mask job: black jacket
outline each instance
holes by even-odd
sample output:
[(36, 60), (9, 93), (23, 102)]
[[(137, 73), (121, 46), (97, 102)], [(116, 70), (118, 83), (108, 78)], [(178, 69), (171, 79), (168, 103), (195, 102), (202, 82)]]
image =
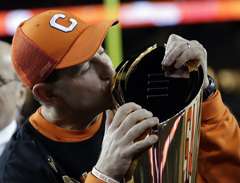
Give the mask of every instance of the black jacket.
[(27, 121), (16, 131), (6, 149), (0, 159), (0, 183), (54, 183), (69, 182), (70, 179), (75, 182), (84, 182), (82, 176), (89, 172), (96, 163), (100, 154), (102, 141), (104, 133), (105, 115), (104, 113), (102, 124), (98, 132), (94, 136), (87, 140), (80, 142), (72, 143), (60, 142), (54, 141), (44, 136), (33, 127), (29, 121)]

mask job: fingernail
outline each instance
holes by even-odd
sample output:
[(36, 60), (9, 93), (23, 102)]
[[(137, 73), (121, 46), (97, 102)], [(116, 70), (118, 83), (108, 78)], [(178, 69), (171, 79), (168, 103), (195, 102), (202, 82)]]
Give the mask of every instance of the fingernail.
[(165, 55), (162, 62), (162, 65), (166, 65), (167, 63), (167, 59), (169, 59), (165, 56), (167, 55)]
[(159, 119), (156, 117), (153, 118), (153, 119), (156, 124), (160, 123), (159, 122)]
[(153, 135), (152, 138), (152, 139), (154, 143), (158, 141), (158, 136), (157, 135)]
[(161, 64), (162, 65), (164, 66), (165, 65), (165, 61), (163, 60)]

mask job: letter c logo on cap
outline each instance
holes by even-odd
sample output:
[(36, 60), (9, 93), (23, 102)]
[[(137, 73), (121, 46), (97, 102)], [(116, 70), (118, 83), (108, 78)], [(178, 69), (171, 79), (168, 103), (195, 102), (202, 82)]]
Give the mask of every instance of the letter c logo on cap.
[(71, 25), (68, 27), (66, 27), (57, 23), (56, 22), (58, 18), (60, 18), (64, 19), (66, 16), (62, 14), (55, 14), (51, 19), (49, 23), (50, 23), (50, 26), (59, 30), (68, 33), (66, 32), (71, 32), (77, 25), (78, 24), (76, 20), (72, 18), (68, 20), (70, 21), (68, 22), (71, 22)]

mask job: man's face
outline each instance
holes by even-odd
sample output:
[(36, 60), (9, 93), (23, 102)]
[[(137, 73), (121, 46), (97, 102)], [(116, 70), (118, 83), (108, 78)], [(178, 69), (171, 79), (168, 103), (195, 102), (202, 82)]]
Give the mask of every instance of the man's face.
[(110, 86), (111, 78), (115, 75), (115, 70), (109, 57), (105, 52), (105, 51), (101, 46), (97, 53), (88, 61), (73, 67), (75, 68), (74, 76), (65, 75), (61, 76), (59, 81), (56, 82), (56, 85), (59, 89), (59, 94), (67, 108), (73, 111), (78, 112), (84, 113), (88, 116), (88, 113), (94, 114), (98, 114), (108, 109), (113, 107), (112, 95), (111, 94)]
[(14, 119), (17, 112), (17, 102), (18, 98), (17, 97), (16, 84), (15, 80), (14, 71), (11, 65), (10, 66), (11, 62), (5, 62), (5, 60), (0, 59), (0, 130), (4, 128), (6, 126)]

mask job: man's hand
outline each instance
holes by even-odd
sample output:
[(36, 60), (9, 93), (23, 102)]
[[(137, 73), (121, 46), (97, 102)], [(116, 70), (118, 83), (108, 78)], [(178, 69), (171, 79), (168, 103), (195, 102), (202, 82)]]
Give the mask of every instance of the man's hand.
[(153, 114), (140, 106), (134, 103), (127, 103), (122, 106), (116, 111), (115, 116), (109, 109), (107, 112), (107, 116), (105, 134), (103, 141), (102, 150), (100, 157), (95, 167), (102, 173), (116, 180), (120, 181), (124, 176), (128, 170), (132, 161), (135, 156), (151, 147), (159, 138), (155, 135), (149, 135), (148, 137), (141, 139), (137, 138), (150, 129), (158, 124), (159, 122), (158, 118), (154, 117), (153, 118)]
[(171, 77), (172, 76), (174, 77), (186, 75), (186, 72), (188, 72), (186, 67), (183, 67), (186, 63), (193, 67), (199, 63), (202, 65), (204, 73), (204, 79), (203, 88), (207, 87), (209, 83), (207, 75), (207, 53), (205, 49), (198, 41), (194, 40), (188, 40), (174, 34), (170, 35), (166, 45), (165, 55), (162, 62), (163, 69), (166, 71), (166, 75)]

